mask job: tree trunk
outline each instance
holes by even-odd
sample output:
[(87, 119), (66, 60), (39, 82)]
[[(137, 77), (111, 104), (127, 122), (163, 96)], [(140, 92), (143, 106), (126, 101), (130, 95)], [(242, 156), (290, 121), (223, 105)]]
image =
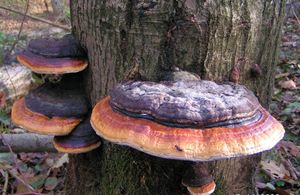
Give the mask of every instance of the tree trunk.
[[(278, 0), (264, 0), (260, 1), (248, 0), (235, 1), (231, 0), (218, 1), (214, 0), (173, 0), (169, 1), (157, 0), (108, 0), (104, 1), (90, 0), (71, 1), (72, 28), (74, 33), (88, 53), (89, 61), (89, 67), (85, 74), (86, 90), (93, 105), (101, 98), (109, 93), (110, 89), (117, 83), (125, 79), (141, 79), (159, 81), (166, 71), (172, 70), (176, 67), (196, 73), (204, 79), (219, 81), (224, 81), (228, 80), (231, 69), (234, 65), (240, 69), (240, 83), (246, 85), (258, 95), (262, 104), (267, 107), (272, 93), (274, 73), (284, 11), (285, 2)], [(187, 190), (181, 185), (181, 176), (188, 162), (162, 159), (144, 154), (128, 147), (115, 145), (105, 141), (99, 149), (89, 153), (71, 156), (66, 183), (66, 194), (187, 194)], [(217, 184), (216, 194), (252, 194), (254, 190), (252, 179), (256, 167), (261, 158), (259, 154), (251, 157), (235, 158), (210, 162), (209, 164)], [(251, 68), (256, 63), (263, 74), (251, 74)]]

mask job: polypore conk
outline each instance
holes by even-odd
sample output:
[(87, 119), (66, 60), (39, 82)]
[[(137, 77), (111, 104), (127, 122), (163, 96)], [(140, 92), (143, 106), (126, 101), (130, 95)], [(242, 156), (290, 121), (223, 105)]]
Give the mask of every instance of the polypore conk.
[(195, 165), (191, 166), (183, 176), (182, 183), (191, 194), (199, 195), (210, 194), (215, 190), (216, 185), (204, 164), (198, 162), (207, 161), (248, 155), (258, 153), (272, 148), (284, 136), (284, 130), (281, 124), (275, 119), (261, 106), (253, 93), (243, 86), (231, 83), (219, 84), (209, 81), (190, 81), (170, 81), (158, 83), (135, 81), (127, 82), (120, 84), (114, 88), (109, 96), (97, 103), (92, 112), (91, 123), (97, 134), (110, 141), (115, 143), (132, 147), (149, 154), (163, 158), (196, 161)]
[(182, 185), (184, 185), (192, 195), (208, 195), (214, 192), (216, 185), (208, 169), (208, 165), (205, 163), (198, 162), (188, 167), (182, 179)]
[(164, 82), (160, 83), (148, 82), (130, 82), (122, 83), (112, 90), (111, 96), (103, 99), (94, 107), (91, 118), (91, 123), (97, 134), (108, 140), (118, 144), (127, 145), (149, 154), (165, 158), (195, 161), (205, 161), (249, 155), (271, 149), (284, 136), (284, 130), (281, 124), (268, 113), (259, 103), (254, 94), (245, 87), (240, 85), (229, 83), (221, 85), (210, 81), (205, 81), (194, 81)]
[(18, 55), (17, 58), (20, 63), (26, 66), (34, 72), (41, 74), (57, 74), (74, 73), (79, 72), (83, 70), (87, 67), (88, 63), (85, 55), (82, 49), (76, 41), (71, 35), (67, 35), (61, 39), (39, 39), (33, 40), (29, 43), (28, 48)]
[(83, 153), (88, 152), (95, 149), (99, 147), (101, 143), (100, 138), (95, 132), (92, 128), (90, 124), (90, 118), (87, 118), (82, 122), (69, 134), (65, 136), (55, 136), (53, 142), (53, 143), (55, 147), (59, 152), (72, 153)]

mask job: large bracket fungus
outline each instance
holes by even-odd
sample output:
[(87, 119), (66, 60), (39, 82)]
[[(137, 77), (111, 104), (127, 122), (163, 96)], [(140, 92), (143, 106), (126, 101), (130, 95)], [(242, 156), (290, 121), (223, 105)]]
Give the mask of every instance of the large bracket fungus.
[[(205, 81), (183, 81), (173, 82), (169, 81), (158, 83), (151, 82), (131, 81), (123, 83), (118, 85), (112, 90), (111, 95), (103, 99), (97, 103), (93, 110), (91, 118), (91, 123), (97, 134), (110, 141), (115, 143), (129, 146), (152, 155), (164, 158), (193, 161), (200, 162), (249, 155), (271, 149), (278, 141), (282, 139), (284, 132), (283, 126), (266, 111), (259, 103), (255, 95), (244, 86), (232, 83), (218, 84), (211, 81)], [(213, 183), (205, 183), (207, 188), (212, 187)], [(191, 190), (198, 190), (191, 187)]]

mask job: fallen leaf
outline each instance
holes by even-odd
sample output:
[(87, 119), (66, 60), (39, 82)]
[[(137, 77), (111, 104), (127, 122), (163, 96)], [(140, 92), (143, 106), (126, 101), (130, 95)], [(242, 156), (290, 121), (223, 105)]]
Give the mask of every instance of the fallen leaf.
[(270, 183), (267, 183), (266, 186), (266, 188), (268, 188), (272, 190), (275, 190), (276, 189), (274, 185)]
[(0, 163), (6, 164), (10, 164), (10, 165), (14, 163), (14, 158), (15, 160), (16, 156), (15, 154), (7, 153), (0, 153)]
[(300, 156), (300, 146), (295, 145), (294, 143), (290, 141), (285, 141), (283, 140), (279, 142), (278, 146), (284, 150), (286, 152), (295, 157), (296, 157)]
[(278, 165), (277, 165), (275, 161), (270, 160), (268, 161), (261, 161), (262, 169), (266, 174), (272, 178), (272, 179), (277, 180), (283, 179), (286, 175), (289, 176), (291, 176), (290, 175), (289, 171), (285, 169), (285, 168), (282, 164)]
[(291, 74), (287, 72), (288, 73), (281, 73), (276, 75), (275, 78), (276, 79), (278, 79), (283, 77), (287, 77)]
[(286, 89), (293, 90), (297, 89), (296, 83), (292, 80), (287, 80), (289, 81), (281, 81), (277, 84), (279, 84), (281, 88)]
[(0, 108), (3, 108), (6, 104), (6, 94), (2, 91), (0, 91)]
[(51, 168), (51, 169), (55, 168), (59, 168), (63, 166), (64, 164), (69, 162), (69, 159), (68, 154), (64, 154), (59, 160), (55, 162), (55, 163)]
[(292, 113), (297, 111), (300, 107), (300, 102), (293, 102), (289, 104), (288, 104), (284, 110), (279, 114), (281, 115), (285, 115), (290, 116)]
[(297, 116), (293, 117), (293, 123), (297, 125), (300, 125), (300, 116)]
[(0, 123), (2, 123), (7, 126), (10, 125), (11, 122), (10, 117), (3, 109), (0, 109)]
[(55, 177), (51, 177), (47, 178), (44, 185), (46, 190), (50, 191), (55, 189), (55, 188), (58, 184), (58, 179)]
[(262, 189), (266, 188), (266, 184), (261, 182), (256, 182), (256, 187)]
[(276, 181), (275, 183), (277, 187), (284, 187), (285, 186), (285, 182), (283, 181)]
[(35, 177), (34, 181), (29, 184), (35, 189), (41, 189), (43, 186), (45, 182), (46, 181), (45, 176), (39, 176)]

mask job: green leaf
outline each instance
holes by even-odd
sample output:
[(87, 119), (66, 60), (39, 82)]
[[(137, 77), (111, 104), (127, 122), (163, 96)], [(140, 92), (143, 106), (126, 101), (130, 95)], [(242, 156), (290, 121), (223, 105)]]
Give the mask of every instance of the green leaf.
[(300, 102), (293, 102), (289, 104), (288, 104), (286, 108), (279, 114), (281, 115), (289, 115), (294, 112), (299, 108), (300, 108)]
[(34, 189), (38, 189), (42, 188), (44, 184), (46, 179), (42, 176), (43, 177), (38, 177), (35, 181), (30, 184)]
[(14, 162), (14, 154), (8, 153), (0, 153), (0, 163), (9, 164), (13, 164)]
[(37, 165), (34, 166), (34, 171), (37, 172), (41, 172), (42, 170), (41, 166), (37, 164)]
[(2, 123), (7, 126), (10, 125), (11, 121), (9, 115), (2, 109), (0, 109), (0, 123)]
[(275, 185), (276, 183), (276, 186), (280, 187), (284, 187), (285, 186), (285, 182), (283, 181), (276, 181)]
[(5, 36), (3, 32), (0, 32), (0, 44), (2, 44), (5, 38)]
[(55, 188), (58, 184), (58, 179), (55, 177), (50, 177), (46, 179), (45, 185), (45, 189), (49, 191), (54, 190)]

